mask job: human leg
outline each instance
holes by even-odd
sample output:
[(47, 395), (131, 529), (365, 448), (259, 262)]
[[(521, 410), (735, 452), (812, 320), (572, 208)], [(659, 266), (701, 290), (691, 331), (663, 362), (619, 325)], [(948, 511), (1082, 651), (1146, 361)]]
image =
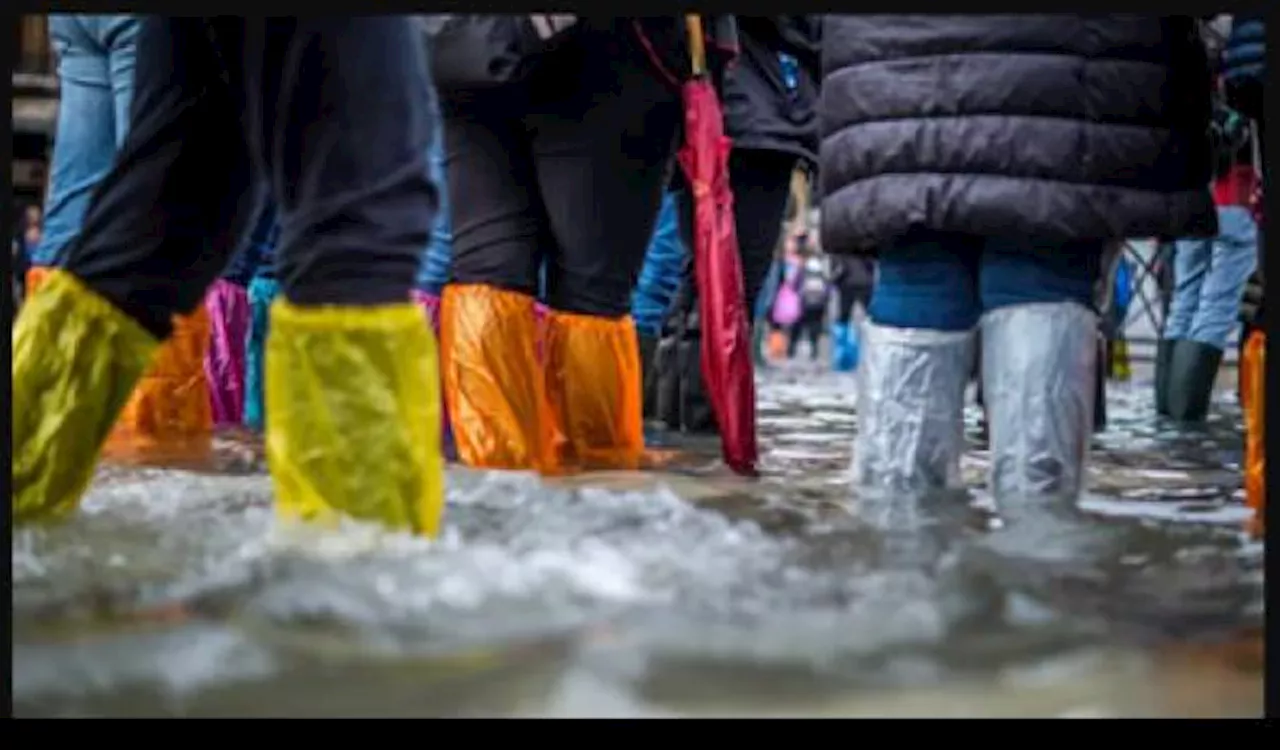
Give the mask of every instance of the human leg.
[(537, 352), (539, 332), (534, 313), (543, 249), (550, 243), (527, 142), (521, 124), (502, 111), (485, 106), (456, 106), (447, 100), (443, 102), (448, 188), (453, 229), (453, 252), (450, 279), (442, 294), (441, 319), (442, 360), (446, 399), (459, 460), (466, 465), (486, 468), (554, 470), (545, 383)]
[[(173, 316), (193, 311), (229, 256), (239, 220), (234, 200), (209, 200), (210, 191), (231, 197), (244, 193), (250, 183), (248, 153), (240, 127), (236, 97), (205, 40), (199, 19), (147, 17), (139, 34), (136, 94), (141, 103), (122, 151), (86, 210), (83, 230), (67, 249), (65, 269), (52, 273), (46, 289), (29, 300), (14, 330), (13, 391), (21, 408), (13, 411), (14, 516), (25, 521), (73, 511), (90, 478), (97, 453), (149, 363), (151, 378), (182, 378), (187, 372), (172, 373), (174, 363), (192, 360), (179, 354), (200, 338), (194, 333), (174, 336), (177, 348), (151, 362), (161, 341), (173, 334)], [(171, 403), (138, 410), (156, 420), (168, 420)], [(200, 392), (198, 401), (208, 410), (207, 393)]]
[[(281, 231), (275, 266), (282, 294), (273, 305), (266, 356), (267, 452), (281, 516), (331, 524), (344, 515), (427, 536), (438, 533), (443, 513), (443, 461), (440, 449), (440, 412), (435, 339), (409, 295), (437, 207), (425, 155), (436, 124), (430, 112), (425, 52), (416, 26), (404, 16), (374, 16), (354, 18), (280, 18), (244, 20), (243, 57), (250, 87), (249, 132), (279, 208)], [(232, 37), (223, 49), (235, 49)]]
[(982, 241), (963, 236), (922, 233), (883, 250), (864, 333), (858, 372), (858, 428), (853, 461), (854, 481), (860, 492), (919, 492), (949, 488), (959, 484), (959, 461), (963, 448), (963, 419), (964, 397), (973, 359), (974, 327), (978, 318), (977, 265)]
[(1218, 208), (1220, 233), (1210, 244), (1208, 267), (1203, 268), (1196, 306), (1188, 330), (1175, 346), (1170, 356), (1168, 382), (1168, 409), (1170, 417), (1187, 422), (1199, 422), (1206, 416), (1227, 341), (1238, 322), (1239, 310), (1245, 287), (1257, 264), (1257, 226), (1248, 209), (1240, 206)]
[(1097, 317), (1092, 308), (1094, 286), (1101, 269), (1103, 243), (1079, 243), (1062, 247), (1040, 247), (1018, 240), (991, 239), (982, 254), (979, 286), (984, 312), (981, 326), (983, 394), (990, 422), (992, 491), (1003, 509), (1015, 514), (1025, 505), (1044, 498), (1074, 503), (1083, 489), (1088, 445), (1094, 413), (1098, 351)]
[[(660, 207), (681, 118), (679, 95), (653, 74), (631, 35), (613, 27), (584, 32), (574, 50), (562, 51), (534, 86), (536, 98), (557, 91), (552, 115), (531, 118), (536, 173), (554, 241), (547, 274), (548, 314), (546, 348), (547, 390), (565, 464), (577, 468), (636, 468), (643, 452), (641, 372), (634, 324), (630, 316), (630, 299)], [(580, 84), (567, 98), (559, 93), (568, 77), (575, 75)], [(594, 208), (584, 215), (585, 204)]]

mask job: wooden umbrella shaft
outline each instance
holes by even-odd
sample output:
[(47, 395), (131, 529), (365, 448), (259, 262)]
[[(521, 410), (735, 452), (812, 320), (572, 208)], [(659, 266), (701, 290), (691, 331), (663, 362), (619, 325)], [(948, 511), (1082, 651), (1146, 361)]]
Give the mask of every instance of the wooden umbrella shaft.
[(705, 44), (702, 20), (699, 14), (686, 14), (685, 18), (687, 34), (689, 38), (690, 56), (693, 75), (699, 77), (707, 72)]

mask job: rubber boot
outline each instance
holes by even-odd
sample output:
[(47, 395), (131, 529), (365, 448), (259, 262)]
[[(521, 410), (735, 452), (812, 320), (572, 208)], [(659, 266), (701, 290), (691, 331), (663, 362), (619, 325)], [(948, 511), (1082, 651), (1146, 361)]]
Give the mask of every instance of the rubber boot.
[(64, 517), (74, 511), (90, 481), (101, 446), (159, 346), (158, 340), (68, 272), (55, 268), (27, 300), (13, 328), (12, 357), (12, 518), (19, 523)]
[(559, 473), (561, 469), (557, 458), (555, 424), (546, 393), (546, 379), (537, 352), (540, 333), (532, 296), (480, 284), (449, 285), (443, 291), (441, 305), (442, 366), (446, 401), (459, 462), (467, 466), (490, 469), (537, 470), (546, 473)]
[(1169, 370), (1173, 351), (1178, 340), (1168, 339), (1160, 339), (1157, 345), (1154, 373), (1155, 406), (1157, 415), (1165, 417), (1169, 416), (1168, 394)]
[(657, 411), (657, 399), (655, 363), (655, 356), (660, 337), (637, 331), (637, 339), (639, 351), (639, 360), (642, 373), (642, 380), (643, 418), (647, 421), (655, 418)]
[(546, 391), (558, 438), (556, 459), (568, 470), (623, 469), (638, 469), (644, 450), (640, 362), (634, 324), (630, 316), (614, 319), (552, 310), (548, 320), (546, 344)]
[(266, 351), (267, 455), (275, 491), (277, 511), (282, 518), (332, 525), (344, 516), (428, 536), (438, 534), (444, 509), (440, 400), (435, 341), (419, 307), (411, 303), (364, 307), (295, 305), (279, 298), (271, 308), (271, 332)]
[(1205, 421), (1223, 355), (1223, 350), (1208, 344), (1189, 340), (1180, 340), (1171, 352), (1167, 386), (1169, 417), (1184, 423), (1199, 423)]
[(858, 425), (852, 468), (854, 485), (860, 496), (872, 494), (916, 494), (961, 487), (959, 461), (964, 448), (963, 419), (966, 386), (972, 369), (974, 338), (972, 332), (949, 332), (896, 328), (866, 323), (857, 373), (858, 390), (857, 409)]
[(680, 391), (681, 382), (680, 371), (677, 365), (680, 341), (676, 334), (664, 334), (655, 348), (651, 379), (654, 396), (653, 401), (653, 418), (671, 430), (678, 430), (680, 426)]
[(690, 335), (682, 339), (677, 349), (677, 367), (680, 379), (679, 394), (679, 427), (683, 432), (701, 435), (718, 435), (718, 429), (709, 395), (706, 390), (702, 374), (702, 342), (699, 329), (689, 330)]

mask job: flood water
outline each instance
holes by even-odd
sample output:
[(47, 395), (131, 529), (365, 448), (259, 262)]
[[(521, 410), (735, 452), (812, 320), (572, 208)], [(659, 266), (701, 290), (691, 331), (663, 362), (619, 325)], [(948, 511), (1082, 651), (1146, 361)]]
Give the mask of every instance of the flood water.
[(1240, 410), (1225, 392), (1206, 430), (1189, 435), (1156, 423), (1146, 383), (1110, 385), (1108, 430), (1095, 439), (1086, 534), (1058, 550), (1059, 537), (1030, 546), (1062, 552), (1023, 560), (1015, 553), (993, 553), (985, 540), (1024, 532), (986, 530), (983, 445), (972, 408), (965, 469), (973, 496), (939, 498), (919, 508), (852, 499), (846, 475), (855, 425), (853, 379), (797, 364), (761, 374), (760, 414), (764, 477), (754, 482), (732, 478), (718, 463), (714, 441), (669, 438), (672, 457), (662, 472), (596, 475), (549, 483), (532, 476), (449, 470), (447, 534), (434, 543), (354, 526), (330, 533), (277, 526), (259, 445), (237, 434), (218, 438), (213, 472), (104, 465), (79, 514), (62, 526), (15, 531), (13, 546), (13, 707), (18, 716), (1075, 716), (1262, 716), (1263, 549), (1243, 534)]

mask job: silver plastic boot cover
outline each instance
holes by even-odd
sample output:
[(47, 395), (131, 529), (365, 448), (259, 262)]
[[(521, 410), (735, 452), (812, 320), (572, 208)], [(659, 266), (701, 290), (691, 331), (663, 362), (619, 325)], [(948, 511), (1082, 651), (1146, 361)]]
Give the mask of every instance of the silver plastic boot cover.
[(974, 339), (973, 331), (948, 332), (879, 326), (868, 322), (863, 326), (861, 359), (858, 371), (857, 430), (852, 467), (853, 481), (859, 492), (878, 491), (915, 493), (961, 486), (959, 460), (964, 448), (963, 417), (965, 390), (972, 371)]
[(991, 462), (990, 488), (998, 505), (1011, 511), (1019, 498), (1052, 496), (1074, 500), (1082, 493), (1094, 411), (1098, 321), (1095, 313), (1076, 303), (1034, 303), (1004, 308), (987, 313), (981, 321), (982, 353), (982, 381), (989, 426)]

